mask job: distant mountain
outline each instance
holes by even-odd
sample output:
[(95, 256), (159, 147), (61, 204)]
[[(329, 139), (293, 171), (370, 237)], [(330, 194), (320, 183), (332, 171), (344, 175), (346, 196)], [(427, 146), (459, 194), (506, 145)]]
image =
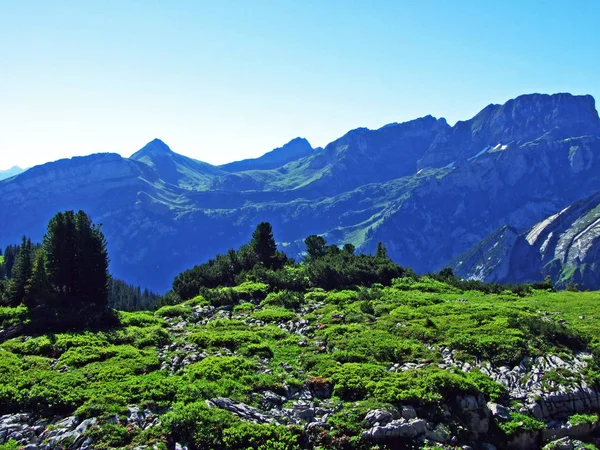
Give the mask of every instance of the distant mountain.
[(583, 289), (600, 289), (600, 191), (587, 198), (577, 202), (546, 218), (520, 234), (506, 226), (494, 233), (465, 253), (457, 257), (455, 263), (455, 271), (463, 277), (489, 281), (518, 283), (540, 281), (549, 275), (557, 286), (565, 288), (568, 282), (575, 282)]
[(565, 93), (552, 95), (538, 94), (520, 96), (501, 105), (490, 104), (470, 120), (457, 122), (455, 126), (438, 135), (431, 146), (419, 161), (419, 167), (437, 167), (456, 162), (464, 161), (505, 145), (517, 145), (536, 140), (544, 142), (556, 141), (572, 137), (588, 135), (600, 136), (600, 127), (593, 97), (589, 95), (583, 96), (574, 96)]
[(314, 153), (315, 151), (306, 139), (297, 137), (283, 146), (269, 152), (258, 158), (244, 160), (230, 163), (219, 166), (219, 168), (227, 172), (238, 172), (256, 170), (264, 170), (275, 169), (295, 160), (308, 156)]
[(141, 162), (153, 168), (160, 179), (172, 185), (187, 189), (197, 189), (206, 188), (215, 177), (225, 175), (222, 171), (216, 167), (204, 162), (198, 161), (173, 152), (164, 142), (159, 139), (154, 139), (137, 152), (133, 154), (129, 159)]
[[(217, 167), (174, 153), (162, 141), (154, 140), (128, 159), (112, 154), (94, 155), (37, 166), (16, 178), (0, 181), (0, 246), (17, 242), (24, 233), (37, 240), (43, 235), (44, 226), (57, 210), (84, 208), (96, 222), (103, 223), (111, 257), (111, 272), (125, 281), (164, 293), (174, 276), (182, 270), (247, 241), (256, 224), (265, 220), (272, 223), (277, 241), (290, 256), (298, 257), (304, 249), (303, 239), (310, 234), (323, 234), (330, 243), (350, 242), (363, 251), (374, 251), (378, 241), (385, 243), (391, 258), (420, 272), (438, 270), (506, 224), (506, 229), (487, 239), (488, 248), (498, 241), (507, 246), (533, 225), (600, 190), (600, 121), (591, 96), (533, 94), (522, 96), (501, 105), (489, 105), (472, 119), (449, 126), (445, 120), (429, 116), (399, 124), (391, 124), (377, 130), (355, 129), (321, 149), (312, 149), (304, 140), (294, 140), (260, 158)], [(476, 251), (483, 255), (485, 246)]]
[(5, 179), (10, 178), (24, 172), (25, 170), (17, 166), (13, 166), (13, 167), (7, 170), (0, 170), (0, 180), (4, 180)]
[(377, 130), (371, 130), (364, 128), (355, 129), (307, 157), (300, 158), (274, 170), (237, 173), (219, 180), (214, 188), (227, 190), (296, 191), (296, 195), (314, 198), (348, 191), (369, 183), (379, 183), (416, 174), (418, 160), (426, 151), (439, 133), (449, 128), (445, 120), (428, 116), (404, 123), (389, 125)]

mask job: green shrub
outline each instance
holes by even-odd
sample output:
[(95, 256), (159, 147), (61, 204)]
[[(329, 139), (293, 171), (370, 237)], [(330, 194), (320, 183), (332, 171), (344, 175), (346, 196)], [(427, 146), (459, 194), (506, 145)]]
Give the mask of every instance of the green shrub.
[(269, 293), (265, 299), (261, 303), (262, 306), (277, 306), (290, 309), (295, 309), (299, 308), (303, 300), (303, 297), (301, 293), (285, 290), (278, 292), (273, 292)]
[(18, 450), (21, 448), (21, 444), (20, 446), (17, 441), (11, 439), (11, 440), (3, 444), (0, 444), (0, 450)]
[(350, 401), (364, 399), (374, 388), (376, 382), (387, 377), (389, 373), (382, 366), (369, 364), (346, 363), (337, 367), (327, 376), (328, 380), (334, 384), (333, 394), (344, 400)]
[(511, 420), (507, 422), (497, 422), (502, 431), (508, 436), (512, 436), (521, 431), (535, 431), (545, 429), (546, 427), (545, 423), (525, 414), (517, 413), (511, 413)]
[(215, 331), (211, 330), (209, 331), (202, 331), (192, 334), (189, 338), (190, 341), (203, 348), (216, 347), (224, 347), (234, 351), (245, 344), (252, 343), (256, 344), (261, 341), (260, 337), (253, 331), (241, 330), (222, 330)]
[(467, 352), (469, 354), (490, 362), (495, 366), (506, 365), (513, 365), (518, 364), (527, 353), (527, 341), (519, 336), (513, 336), (506, 334), (501, 337), (491, 334), (483, 334), (480, 332), (465, 332), (456, 335), (447, 342), (450, 348)]
[(154, 325), (163, 325), (164, 321), (154, 315), (153, 313), (144, 311), (145, 312), (129, 312), (119, 311), (118, 314), (119, 322), (122, 327), (135, 326), (139, 327), (143, 326)]
[(189, 365), (186, 372), (192, 379), (198, 379), (203, 378), (212, 381), (217, 381), (226, 378), (234, 378), (238, 379), (245, 375), (250, 375), (256, 372), (256, 367), (254, 363), (242, 357), (222, 357), (210, 356), (199, 362)]
[(265, 322), (280, 322), (292, 320), (296, 318), (296, 314), (295, 313), (284, 308), (267, 308), (254, 312), (251, 317), (254, 319), (259, 320)]
[(216, 408), (211, 409), (203, 402), (196, 402), (187, 404), (179, 403), (175, 404), (172, 410), (166, 413), (162, 418), (162, 422), (167, 432), (173, 436), (173, 439), (182, 444), (201, 449), (221, 449), (226, 448), (223, 444), (223, 431), (239, 421), (234, 415), (227, 411)]
[(156, 317), (171, 318), (177, 317), (186, 318), (190, 317), (192, 312), (190, 307), (182, 305), (173, 305), (171, 306), (164, 306), (157, 310), (155, 313)]
[(94, 448), (101, 449), (108, 449), (125, 447), (132, 441), (132, 435), (129, 429), (120, 424), (106, 423), (99, 427), (92, 428), (89, 435), (94, 441)]
[(252, 312), (255, 308), (255, 305), (251, 303), (247, 302), (246, 302), (235, 306), (233, 310), (234, 313), (248, 313)]
[(599, 418), (598, 414), (575, 414), (570, 416), (568, 422), (573, 426), (584, 424), (594, 424), (598, 422)]
[(507, 391), (505, 386), (495, 381), (477, 369), (475, 369), (466, 373), (466, 378), (477, 387), (477, 390), (483, 394), (487, 400), (494, 402), (499, 402), (507, 396)]
[(241, 349), (240, 353), (245, 356), (256, 356), (262, 358), (267, 358), (269, 359), (273, 357), (273, 351), (269, 345), (264, 343), (262, 344), (252, 344), (246, 345)]
[(205, 298), (200, 295), (197, 296), (184, 302), (183, 305), (187, 307), (205, 306), (209, 305), (209, 303)]
[(238, 295), (238, 299), (249, 300), (255, 299), (260, 300), (264, 299), (267, 295), (269, 290), (268, 284), (257, 282), (245, 282), (241, 284), (232, 288), (231, 289)]
[(21, 325), (25, 323), (28, 317), (28, 310), (25, 306), (9, 307), (4, 307), (0, 306), (0, 328), (8, 328), (12, 326), (16, 326)]
[(255, 424), (246, 422), (245, 421), (223, 430), (223, 446), (228, 449), (244, 449), (269, 450), (289, 450), (300, 449), (299, 442), (299, 431), (294, 432), (284, 426), (271, 424), (265, 425)]

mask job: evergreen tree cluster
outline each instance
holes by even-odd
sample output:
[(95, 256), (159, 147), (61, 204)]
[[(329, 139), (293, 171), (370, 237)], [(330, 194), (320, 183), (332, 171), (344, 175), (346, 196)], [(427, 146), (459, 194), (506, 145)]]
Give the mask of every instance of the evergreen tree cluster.
[(356, 254), (353, 244), (345, 244), (342, 249), (335, 245), (328, 245), (323, 237), (314, 235), (310, 236), (305, 240), (307, 257), (298, 265), (284, 253), (277, 249), (271, 225), (266, 221), (257, 226), (249, 243), (244, 245), (238, 250), (231, 249), (225, 254), (217, 255), (215, 259), (179, 274), (173, 282), (173, 291), (165, 296), (164, 303), (174, 303), (181, 299), (193, 298), (207, 288), (235, 286), (247, 281), (267, 283), (273, 290), (301, 291), (310, 287), (317, 287), (327, 289), (340, 289), (348, 287), (370, 285), (374, 283), (389, 285), (392, 279), (410, 273), (390, 260), (384, 247), (380, 242), (375, 255)]
[(199, 294), (202, 288), (213, 288), (221, 286), (233, 286), (246, 280), (248, 273), (252, 271), (259, 272), (273, 272), (281, 269), (287, 264), (293, 263), (284, 253), (277, 250), (271, 225), (267, 222), (262, 222), (256, 228), (249, 243), (244, 245), (239, 250), (230, 249), (227, 253), (218, 255), (213, 259), (204, 264), (196, 266), (178, 275), (173, 282), (173, 290), (179, 298), (192, 298)]
[(133, 286), (121, 280), (111, 277), (109, 291), (109, 307), (117, 310), (128, 311), (137, 311), (154, 310), (160, 301), (161, 296), (147, 289), (143, 289), (139, 286)]
[(21, 245), (6, 248), (2, 269), (4, 277), (1, 286), (1, 304), (12, 306), (22, 304), (28, 306), (33, 324), (47, 328), (78, 328), (101, 323), (109, 318), (108, 302), (109, 284), (108, 265), (109, 261), (106, 246), (106, 242), (99, 225), (94, 225), (89, 217), (83, 212), (66, 211), (55, 215), (49, 223), (41, 246), (32, 244), (31, 240), (23, 237)]

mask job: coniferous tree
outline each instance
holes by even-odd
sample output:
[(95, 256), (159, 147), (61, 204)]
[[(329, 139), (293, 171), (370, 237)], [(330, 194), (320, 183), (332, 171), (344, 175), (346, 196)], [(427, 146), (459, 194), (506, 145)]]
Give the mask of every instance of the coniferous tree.
[(10, 279), (12, 275), (12, 269), (16, 260), (16, 256), (19, 251), (20, 246), (16, 245), (10, 245), (6, 247), (4, 254), (4, 267), (5, 277)]
[(55, 214), (48, 225), (47, 233), (44, 237), (43, 246), (47, 256), (46, 270), (49, 282), (52, 287), (51, 303), (50, 307), (57, 312), (64, 326), (82, 325), (81, 320), (89, 323), (98, 322), (108, 309), (108, 292), (109, 288), (108, 259), (105, 239), (99, 225), (94, 225), (89, 217), (82, 210), (76, 214), (72, 211)]
[(32, 274), (26, 288), (27, 293), (26, 298), (26, 305), (32, 313), (32, 318), (37, 319), (42, 316), (51, 314), (46, 306), (50, 302), (51, 291), (51, 287), (46, 270), (47, 260), (46, 253), (43, 248), (37, 249), (35, 260), (33, 264)]
[(271, 224), (267, 222), (263, 222), (258, 225), (253, 234), (250, 245), (252, 249), (257, 256), (259, 261), (266, 267), (273, 267), (274, 259), (277, 253), (277, 249), (272, 230)]
[(12, 305), (17, 305), (26, 300), (26, 288), (31, 276), (33, 267), (33, 245), (30, 239), (23, 236), (19, 252), (16, 257), (15, 263), (12, 269), (12, 274), (10, 282), (8, 286), (8, 303)]
[(386, 248), (383, 244), (382, 242), (378, 242), (375, 255), (375, 258), (382, 259), (388, 259), (387, 249)]
[(310, 235), (305, 240), (306, 250), (308, 257), (314, 259), (322, 257), (325, 253), (325, 249), (326, 241), (322, 236), (314, 235)]
[(348, 254), (353, 255), (356, 249), (354, 245), (349, 243), (345, 243), (343, 247), (343, 251)]

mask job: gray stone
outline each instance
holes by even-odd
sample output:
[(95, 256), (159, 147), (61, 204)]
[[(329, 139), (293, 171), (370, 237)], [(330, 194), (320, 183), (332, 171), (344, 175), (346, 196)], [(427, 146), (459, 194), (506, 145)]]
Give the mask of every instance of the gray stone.
[(495, 403), (491, 402), (487, 404), (487, 405), (493, 417), (501, 421), (510, 421), (512, 418), (511, 414), (510, 409), (502, 405)]
[(403, 418), (408, 420), (416, 418), (417, 416), (416, 410), (411, 406), (404, 406), (403, 405), (401, 414)]
[(393, 417), (391, 413), (387, 411), (378, 409), (379, 410), (372, 410), (367, 413), (364, 419), (368, 424), (372, 427), (376, 425), (385, 425), (392, 421)]

